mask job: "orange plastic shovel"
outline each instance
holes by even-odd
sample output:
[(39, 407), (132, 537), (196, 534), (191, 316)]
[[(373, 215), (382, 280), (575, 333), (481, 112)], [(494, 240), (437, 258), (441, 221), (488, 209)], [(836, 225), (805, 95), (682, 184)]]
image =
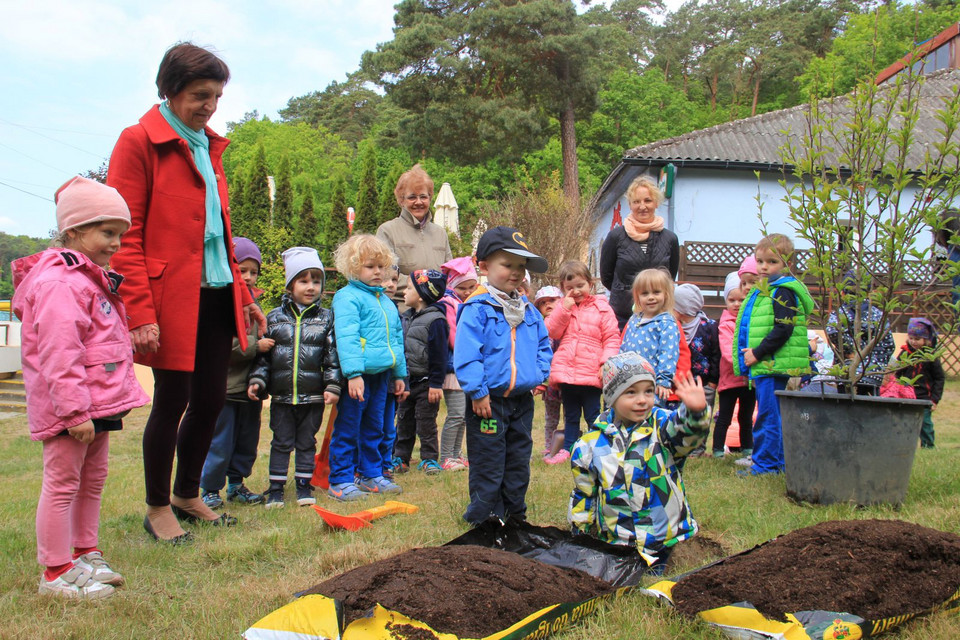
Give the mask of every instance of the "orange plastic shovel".
[(333, 403), (328, 419), (327, 425), (320, 450), (315, 456), (315, 469), (311, 481), (311, 485), (325, 489), (329, 489), (329, 449), (331, 437), (334, 429), (334, 425), (337, 415), (337, 405)]
[(397, 501), (386, 501), (383, 505), (351, 514), (341, 515), (314, 505), (313, 508), (321, 517), (328, 526), (352, 531), (371, 526), (369, 521), (393, 514), (411, 514), (420, 510), (417, 506)]

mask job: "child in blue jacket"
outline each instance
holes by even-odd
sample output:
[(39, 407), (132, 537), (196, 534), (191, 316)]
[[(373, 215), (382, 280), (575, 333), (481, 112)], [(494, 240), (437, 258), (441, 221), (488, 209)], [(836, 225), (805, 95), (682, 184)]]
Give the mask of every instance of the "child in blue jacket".
[(454, 353), (454, 367), (459, 382), (470, 401), (466, 416), (466, 441), (470, 452), (469, 481), (470, 502), (463, 518), (475, 527), (489, 521), (524, 520), (526, 512), (525, 495), (529, 484), (534, 406), (532, 391), (548, 379), (552, 355), (547, 330), (539, 313), (517, 290), (527, 270), (540, 274), (548, 270), (546, 260), (529, 251), (523, 235), (514, 228), (496, 227), (487, 231), (479, 240), (476, 255), (481, 273), (487, 276), (487, 284), (478, 288), (459, 308)]
[(347, 380), (347, 393), (341, 394), (330, 447), (329, 496), (340, 501), (362, 500), (369, 493), (399, 493), (401, 488), (383, 475), (384, 461), (379, 449), (384, 436), (385, 405), (388, 393), (402, 395), (407, 374), (400, 317), (396, 305), (385, 295), (383, 284), (391, 275), (396, 258), (388, 246), (370, 234), (354, 234), (336, 250), (335, 259), (337, 270), (348, 279), (348, 284), (336, 293), (332, 302), (335, 332), (342, 376)]

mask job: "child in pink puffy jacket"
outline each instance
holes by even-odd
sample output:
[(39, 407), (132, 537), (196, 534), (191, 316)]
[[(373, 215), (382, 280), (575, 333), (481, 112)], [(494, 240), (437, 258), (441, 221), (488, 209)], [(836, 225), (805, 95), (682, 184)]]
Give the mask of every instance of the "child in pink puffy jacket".
[(31, 438), (43, 442), (43, 479), (36, 520), (38, 562), (45, 567), (38, 592), (59, 597), (92, 599), (110, 596), (124, 580), (103, 558), (98, 539), (101, 493), (107, 476), (109, 432), (122, 428), (121, 418), (131, 409), (149, 402), (135, 377), (125, 309), (117, 290), (122, 278), (108, 269), (109, 258), (119, 249), (121, 236), (130, 226), (130, 212), (116, 189), (76, 176), (59, 189), (55, 197), (60, 246), (13, 262), (15, 292), (12, 309), (21, 321), (22, 365)]
[(735, 407), (739, 407), (737, 414), (741, 452), (746, 460), (752, 455), (752, 437), (753, 415), (756, 400), (754, 390), (749, 386), (747, 378), (736, 376), (733, 371), (733, 340), (737, 315), (747, 290), (742, 285), (741, 278), (737, 272), (732, 272), (727, 275), (723, 292), (726, 306), (718, 323), (718, 332), (721, 355), (719, 381), (717, 389), (719, 401), (712, 447), (714, 457), (723, 457), (727, 432), (732, 421)]
[(560, 303), (545, 320), (550, 338), (561, 341), (551, 363), (550, 384), (559, 384), (564, 415), (564, 448), (558, 455), (568, 454), (581, 434), (580, 424), (581, 414), (589, 427), (594, 423), (600, 412), (601, 388), (601, 368), (606, 359), (619, 352), (620, 338), (616, 316), (605, 298), (593, 294), (594, 280), (586, 264), (578, 261), (568, 261), (561, 266), (559, 274), (560, 288), (564, 296)]

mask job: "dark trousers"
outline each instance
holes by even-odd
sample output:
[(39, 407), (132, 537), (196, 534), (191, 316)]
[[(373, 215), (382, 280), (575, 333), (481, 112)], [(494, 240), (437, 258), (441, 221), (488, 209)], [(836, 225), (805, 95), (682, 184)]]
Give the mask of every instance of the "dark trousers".
[(920, 435), (921, 447), (926, 448), (931, 448), (935, 446), (935, 437), (934, 424), (932, 418), (932, 411), (929, 407), (924, 410), (923, 419)]
[(739, 408), (737, 414), (741, 449), (753, 449), (753, 413), (756, 403), (756, 398), (754, 390), (746, 386), (729, 388), (719, 392), (719, 401), (712, 448), (714, 452), (723, 452), (728, 428), (731, 424), (735, 407), (739, 400)]
[(534, 405), (532, 394), (523, 392), (514, 397), (490, 396), (492, 415), (489, 419), (481, 418), (474, 413), (469, 398), (466, 415), (466, 442), (470, 453), (469, 484), (470, 502), (463, 517), (470, 524), (479, 525), (492, 516), (504, 519), (511, 516), (526, 517), (525, 495), (530, 481), (530, 458), (532, 450), (532, 428)]
[(273, 402), (270, 408), (270, 427), (273, 433), (271, 443), (269, 463), (269, 481), (274, 482), (286, 482), (291, 451), (295, 451), (295, 478), (309, 481), (312, 477), (315, 465), (316, 443), (316, 435), (321, 425), (325, 405), (321, 403), (300, 404), (296, 405)]
[(382, 476), (383, 462), (380, 452), (380, 445), (384, 436), (385, 403), (388, 395), (388, 388), (392, 388), (391, 370), (374, 374), (363, 374), (364, 392), (361, 400), (352, 399), (345, 385), (338, 404), (338, 411), (330, 444), (330, 484), (353, 483), (357, 471), (362, 477), (372, 478)]
[[(179, 497), (189, 499), (199, 496), (200, 477), (218, 417), (225, 403), (227, 372), (235, 327), (231, 289), (201, 289), (193, 371), (153, 369), (155, 383), (152, 409), (145, 426), (142, 440), (147, 504), (153, 506), (169, 505), (174, 454), (178, 461), (172, 492)], [(161, 347), (174, 349), (177, 341), (188, 338), (170, 335), (168, 344)]]
[(394, 454), (409, 465), (417, 436), (420, 438), (420, 459), (437, 461), (439, 453), (438, 446), (437, 419), (439, 403), (430, 403), (428, 399), (429, 383), (425, 380), (411, 383), (410, 394), (400, 405), (397, 413), (396, 440)]
[(260, 434), (262, 402), (228, 400), (218, 418), (213, 436), (201, 475), (200, 485), (204, 491), (218, 491), (223, 489), (226, 479), (232, 484), (238, 484), (251, 474), (257, 455)]
[(575, 442), (579, 439), (581, 432), (580, 421), (582, 416), (588, 427), (595, 422), (600, 412), (601, 389), (597, 387), (568, 384), (559, 384), (564, 416), (564, 447), (570, 452)]

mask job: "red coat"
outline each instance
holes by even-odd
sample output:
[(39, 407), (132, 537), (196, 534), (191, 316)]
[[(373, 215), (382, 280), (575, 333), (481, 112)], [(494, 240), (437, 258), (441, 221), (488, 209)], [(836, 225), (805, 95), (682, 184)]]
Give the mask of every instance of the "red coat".
[[(156, 354), (135, 354), (136, 362), (155, 368), (188, 371), (194, 368), (205, 223), (205, 184), (195, 165), (188, 144), (178, 136), (154, 106), (135, 124), (122, 132), (110, 158), (107, 184), (116, 188), (130, 207), (132, 225), (122, 239), (122, 247), (112, 258), (110, 266), (125, 277), (122, 293), (131, 329), (153, 323), (160, 326), (160, 348)], [(235, 323), (241, 330), (236, 332), (244, 349), (246, 344), (242, 307), (253, 302), (243, 281), (234, 254), (230, 226), (227, 185), (221, 157), (229, 141), (207, 128), (212, 165), (217, 176), (228, 256), (234, 273), (233, 300)]]

